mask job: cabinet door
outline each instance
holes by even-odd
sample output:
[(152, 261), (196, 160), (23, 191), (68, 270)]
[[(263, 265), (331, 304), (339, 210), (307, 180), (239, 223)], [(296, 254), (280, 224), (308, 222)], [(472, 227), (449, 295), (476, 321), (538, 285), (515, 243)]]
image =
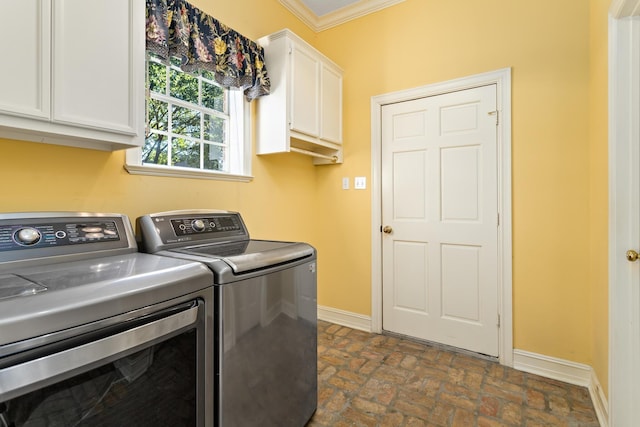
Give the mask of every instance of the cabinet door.
[(299, 45), (293, 43), (291, 57), (291, 114), (291, 130), (315, 137), (319, 137), (319, 95), (318, 91), (319, 83), (319, 62), (313, 52), (311, 52)]
[(139, 43), (144, 43), (143, 37), (144, 15), (144, 2), (137, 0), (53, 0), (53, 121), (91, 128), (132, 135), (139, 133), (142, 129), (139, 125), (144, 112), (141, 100), (144, 96), (144, 48), (139, 49)]
[(0, 73), (0, 112), (48, 120), (50, 113), (50, 27), (51, 9), (49, 0), (0, 0), (0, 6), (3, 18), (0, 31), (3, 41), (0, 45), (0, 57), (4, 60)]
[(342, 143), (342, 78), (341, 73), (323, 64), (321, 70), (321, 82), (320, 86), (321, 100), (321, 129), (320, 138), (334, 143)]

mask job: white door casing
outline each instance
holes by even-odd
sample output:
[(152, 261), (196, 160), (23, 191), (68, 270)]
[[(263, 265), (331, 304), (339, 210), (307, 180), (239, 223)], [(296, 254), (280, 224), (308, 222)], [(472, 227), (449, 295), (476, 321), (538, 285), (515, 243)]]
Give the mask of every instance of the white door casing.
[(373, 97), (371, 101), (372, 143), (372, 170), (371, 174), (372, 192), (372, 308), (371, 327), (373, 332), (382, 333), (383, 302), (382, 251), (383, 233), (379, 230), (382, 225), (382, 112), (385, 105), (408, 101), (489, 85), (495, 85), (497, 92), (497, 109), (499, 117), (499, 123), (497, 127), (497, 209), (500, 216), (500, 222), (497, 229), (497, 242), (498, 264), (497, 274), (498, 294), (498, 313), (500, 317), (499, 346), (498, 350), (500, 363), (510, 366), (513, 364), (512, 303), (511, 180), (511, 72), (509, 68), (472, 76), (407, 90)]
[(625, 253), (629, 248), (640, 252), (640, 129), (638, 125), (640, 121), (640, 15), (640, 3), (636, 0), (616, 0), (611, 3), (609, 23), (609, 395), (609, 425), (618, 427), (635, 426), (640, 418), (640, 331), (640, 262), (632, 263), (626, 260)]
[(383, 283), (383, 330), (453, 346), (491, 356), (498, 356), (497, 227), (497, 174), (496, 131), (498, 118), (496, 108), (496, 84), (382, 106), (382, 224), (387, 228), (382, 243)]

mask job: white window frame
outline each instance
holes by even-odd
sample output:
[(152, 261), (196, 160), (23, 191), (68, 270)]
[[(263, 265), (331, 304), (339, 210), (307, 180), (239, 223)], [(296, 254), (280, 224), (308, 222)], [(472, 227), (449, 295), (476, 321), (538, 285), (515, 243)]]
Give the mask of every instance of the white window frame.
[[(229, 172), (199, 169), (170, 165), (142, 164), (142, 147), (126, 150), (125, 168), (130, 174), (185, 178), (207, 179), (242, 182), (249, 182), (254, 178), (251, 174), (251, 109), (241, 90), (237, 89), (228, 89), (229, 113), (232, 123), (232, 130), (229, 134)], [(145, 87), (145, 94), (149, 90), (146, 82)], [(237, 111), (239, 105), (242, 111)]]

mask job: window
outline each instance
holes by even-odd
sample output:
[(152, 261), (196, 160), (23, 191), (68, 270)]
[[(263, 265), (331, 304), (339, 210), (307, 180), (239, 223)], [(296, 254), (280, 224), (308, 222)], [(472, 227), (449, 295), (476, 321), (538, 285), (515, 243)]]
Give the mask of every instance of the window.
[(131, 150), (127, 155), (127, 171), (134, 173), (249, 181), (250, 174), (249, 105), (244, 99), (242, 90), (226, 89), (216, 83), (212, 72), (185, 73), (180, 69), (178, 60), (174, 58), (168, 66), (151, 54), (147, 55), (146, 137), (144, 147)]

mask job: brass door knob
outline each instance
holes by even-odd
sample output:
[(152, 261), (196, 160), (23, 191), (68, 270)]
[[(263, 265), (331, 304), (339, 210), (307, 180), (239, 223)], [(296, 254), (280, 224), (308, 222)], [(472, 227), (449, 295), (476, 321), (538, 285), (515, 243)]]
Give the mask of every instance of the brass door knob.
[(640, 255), (639, 254), (637, 251), (633, 250), (628, 250), (626, 253), (626, 257), (628, 261), (633, 262), (637, 261), (638, 260)]
[(392, 227), (388, 226), (384, 226), (382, 230), (385, 234), (391, 234), (393, 230)]

